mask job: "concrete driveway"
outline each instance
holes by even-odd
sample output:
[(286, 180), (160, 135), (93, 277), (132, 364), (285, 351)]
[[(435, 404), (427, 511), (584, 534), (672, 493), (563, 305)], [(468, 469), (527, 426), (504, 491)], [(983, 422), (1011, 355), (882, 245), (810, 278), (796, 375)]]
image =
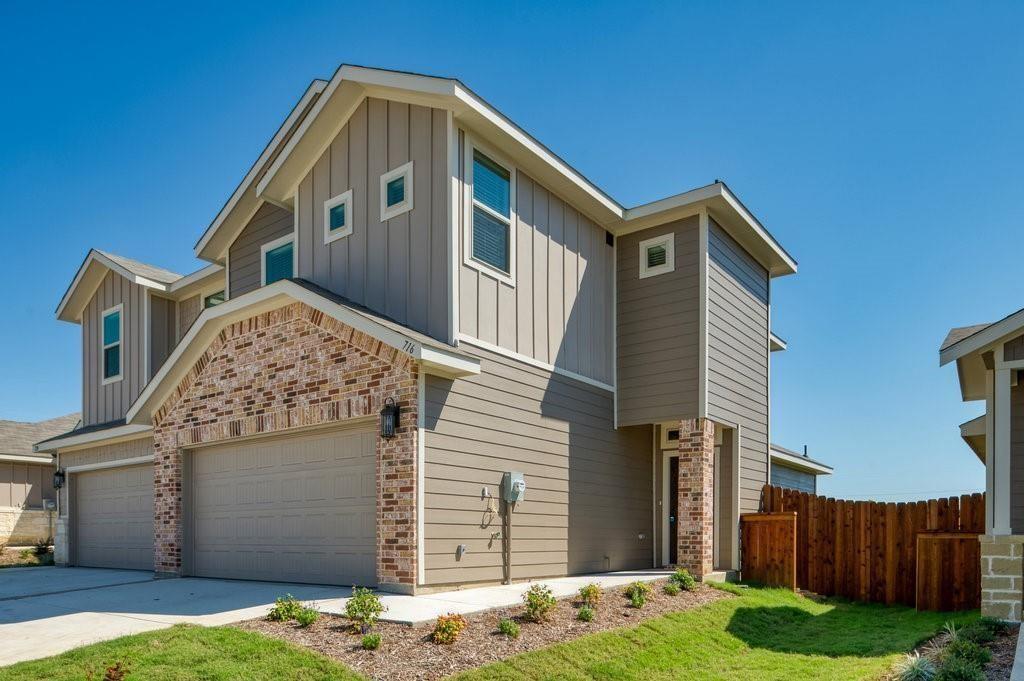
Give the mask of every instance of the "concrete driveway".
[(324, 601), (346, 598), (351, 592), (347, 588), (309, 585), (191, 578), (154, 580), (151, 572), (82, 568), (26, 568), (0, 570), (0, 666), (57, 654), (73, 648), (126, 635), (164, 628), (184, 622), (206, 625), (222, 625), (265, 615), (277, 597), (289, 592), (302, 601)]

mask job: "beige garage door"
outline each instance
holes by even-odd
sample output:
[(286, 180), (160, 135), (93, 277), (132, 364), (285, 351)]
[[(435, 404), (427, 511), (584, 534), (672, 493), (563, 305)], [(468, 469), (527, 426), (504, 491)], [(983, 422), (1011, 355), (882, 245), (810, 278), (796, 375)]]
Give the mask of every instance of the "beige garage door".
[(75, 563), (80, 566), (153, 570), (153, 472), (152, 463), (140, 466), (76, 473), (72, 479), (75, 501), (72, 511), (76, 519), (75, 532), (72, 539)]
[(375, 585), (375, 515), (376, 499), (374, 430), (347, 431), (241, 443), (196, 450), (191, 455), (192, 497), (189, 503), (191, 510), (191, 549), (187, 554), (186, 569), (196, 576), (349, 585)]

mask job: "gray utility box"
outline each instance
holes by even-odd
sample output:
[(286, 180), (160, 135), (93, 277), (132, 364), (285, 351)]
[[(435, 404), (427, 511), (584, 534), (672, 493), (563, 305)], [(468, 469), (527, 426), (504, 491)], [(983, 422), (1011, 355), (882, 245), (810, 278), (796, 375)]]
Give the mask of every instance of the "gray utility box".
[(504, 500), (508, 503), (517, 503), (523, 501), (525, 496), (526, 486), (525, 477), (523, 473), (517, 472), (507, 472), (503, 474), (502, 487), (502, 495)]

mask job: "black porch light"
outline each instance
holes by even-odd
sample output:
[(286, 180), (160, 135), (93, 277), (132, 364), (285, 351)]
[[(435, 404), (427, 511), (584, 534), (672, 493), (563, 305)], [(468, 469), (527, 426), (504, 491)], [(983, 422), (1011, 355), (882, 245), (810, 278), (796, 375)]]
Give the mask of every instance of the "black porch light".
[(59, 490), (64, 486), (65, 478), (65, 473), (63, 469), (58, 469), (53, 475), (53, 488)]
[(393, 398), (389, 397), (385, 399), (384, 405), (380, 412), (380, 434), (382, 438), (387, 439), (394, 438), (399, 425), (400, 417), (400, 407)]

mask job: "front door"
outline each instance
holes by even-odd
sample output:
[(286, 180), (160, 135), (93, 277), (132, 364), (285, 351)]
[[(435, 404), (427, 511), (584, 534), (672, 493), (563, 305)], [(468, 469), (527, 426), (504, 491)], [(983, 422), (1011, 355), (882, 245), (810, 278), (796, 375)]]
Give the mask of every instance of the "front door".
[(678, 485), (679, 459), (677, 455), (670, 458), (669, 475), (669, 505), (667, 511), (669, 515), (669, 530), (668, 534), (669, 542), (669, 564), (677, 564), (678, 554), (677, 520), (679, 492)]

